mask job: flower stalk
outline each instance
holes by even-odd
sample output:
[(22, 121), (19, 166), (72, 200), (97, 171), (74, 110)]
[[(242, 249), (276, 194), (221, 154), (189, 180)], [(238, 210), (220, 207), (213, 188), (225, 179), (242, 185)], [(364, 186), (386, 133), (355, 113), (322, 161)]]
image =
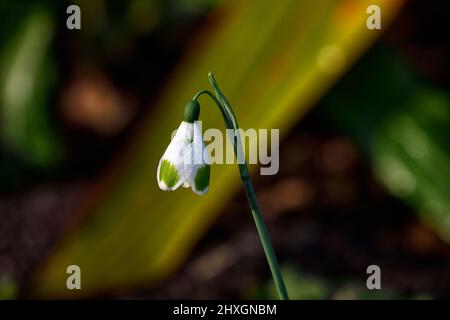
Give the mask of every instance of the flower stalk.
[[(241, 162), (238, 162), (240, 177), (242, 181), (253, 217), (257, 230), (260, 239), (274, 280), (280, 299), (285, 300), (289, 299), (285, 285), (275, 253), (270, 239), (268, 231), (261, 214), (261, 210), (251, 181), (248, 167), (245, 160)], [(224, 95), (219, 88), (213, 74), (209, 72), (208, 77), (216, 95), (207, 90), (202, 90), (195, 95), (192, 100), (196, 102), (202, 94), (208, 95), (216, 104), (220, 110), (225, 122), (226, 129), (232, 129), (236, 134), (232, 135), (234, 151), (237, 158), (244, 154), (240, 136), (238, 132), (239, 127), (234, 113), (229, 103)]]

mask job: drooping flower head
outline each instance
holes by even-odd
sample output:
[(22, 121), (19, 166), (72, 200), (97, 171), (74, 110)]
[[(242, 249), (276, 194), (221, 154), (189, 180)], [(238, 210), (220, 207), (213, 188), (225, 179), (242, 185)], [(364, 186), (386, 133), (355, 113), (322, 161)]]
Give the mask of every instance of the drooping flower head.
[(202, 195), (209, 191), (210, 169), (210, 160), (205, 148), (198, 119), (200, 108), (198, 102), (193, 100), (188, 103), (185, 108), (185, 116), (174, 136), (159, 162), (157, 173), (158, 186), (165, 191), (171, 191), (175, 190), (182, 185), (187, 188), (191, 187), (196, 194)]

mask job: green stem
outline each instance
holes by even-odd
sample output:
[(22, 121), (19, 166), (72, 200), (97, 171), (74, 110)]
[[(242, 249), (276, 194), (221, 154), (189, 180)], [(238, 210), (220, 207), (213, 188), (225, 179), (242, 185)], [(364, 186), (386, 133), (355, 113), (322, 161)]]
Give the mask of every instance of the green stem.
[[(245, 160), (238, 163), (240, 175), (250, 207), (263, 248), (272, 274), (280, 299), (288, 300), (288, 295), (276, 256), (270, 239), (268, 231), (261, 214), (261, 210), (251, 181), (248, 167)], [(234, 134), (232, 135), (235, 154), (238, 160), (244, 155), (239, 131), (239, 127), (234, 113), (226, 98), (220, 90), (212, 73), (209, 72), (208, 76), (216, 95), (207, 90), (203, 90), (197, 93), (192, 100), (197, 100), (202, 94), (206, 94), (212, 98), (219, 108), (224, 118), (227, 129), (233, 130)]]
[(232, 129), (232, 125), (228, 116), (226, 109), (222, 107), (222, 106), (214, 94), (207, 90), (203, 90), (201, 91), (200, 91), (191, 99), (196, 101), (202, 94), (206, 94), (216, 103), (220, 110), (225, 121), (225, 122), (227, 129)]

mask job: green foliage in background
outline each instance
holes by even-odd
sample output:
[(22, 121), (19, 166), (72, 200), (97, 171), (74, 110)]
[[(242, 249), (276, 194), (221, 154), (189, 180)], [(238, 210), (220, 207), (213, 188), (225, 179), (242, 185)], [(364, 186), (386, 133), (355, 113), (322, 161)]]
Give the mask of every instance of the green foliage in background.
[(352, 135), (365, 149), (371, 160), (376, 174), (392, 193), (405, 201), (415, 208), (422, 220), (435, 229), (446, 241), (450, 243), (450, 143), (449, 139), (450, 109), (450, 96), (448, 92), (434, 87), (418, 77), (411, 67), (385, 48), (379, 48), (371, 51), (333, 90), (323, 102), (323, 110), (332, 122), (348, 134)]

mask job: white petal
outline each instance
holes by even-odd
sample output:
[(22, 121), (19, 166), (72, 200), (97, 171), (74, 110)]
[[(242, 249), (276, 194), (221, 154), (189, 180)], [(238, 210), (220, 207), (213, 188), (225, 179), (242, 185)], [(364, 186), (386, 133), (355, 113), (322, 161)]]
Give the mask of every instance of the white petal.
[[(167, 148), (160, 160), (157, 171), (157, 178), (159, 186), (162, 190), (171, 191), (176, 189), (186, 181), (189, 172), (186, 172), (185, 159), (185, 154), (188, 153), (191, 148), (191, 143), (193, 135), (193, 125), (186, 122), (182, 122), (179, 127), (174, 137)], [(170, 164), (174, 166), (179, 177), (176, 183), (172, 186), (167, 186), (165, 182), (161, 179), (160, 175), (161, 165), (164, 160), (167, 160)]]
[[(157, 178), (158, 184), (160, 188), (161, 189), (165, 191), (172, 191), (177, 189), (183, 182), (186, 178), (182, 176), (183, 172), (182, 173), (183, 167), (181, 166), (174, 166), (178, 176), (178, 179), (174, 185), (170, 186), (167, 185), (165, 180), (160, 178), (161, 168), (163, 161), (168, 160), (166, 159), (161, 158), (158, 165), (157, 174)], [(170, 161), (168, 162), (172, 165), (173, 165)]]
[[(193, 160), (194, 165), (187, 169), (186, 167), (186, 173), (188, 173), (187, 179), (193, 190), (196, 194), (202, 195), (208, 192), (209, 187), (200, 191), (197, 188), (195, 182), (195, 178), (197, 174), (201, 168), (205, 167), (205, 165), (209, 165), (210, 160), (204, 143), (202, 137), (201, 129), (197, 121), (194, 123), (193, 138), (192, 151), (194, 159)], [(209, 186), (209, 180), (208, 183)]]
[(195, 123), (194, 121), (193, 132), (193, 145), (194, 159), (194, 163), (197, 165), (202, 165), (206, 163), (210, 164), (210, 159), (203, 140), (201, 128), (198, 121), (196, 121)]
[(193, 135), (194, 127), (193, 123), (190, 123), (183, 121), (180, 125), (176, 132), (176, 133), (172, 141), (177, 140), (185, 140), (189, 142), (191, 142), (193, 139)]

